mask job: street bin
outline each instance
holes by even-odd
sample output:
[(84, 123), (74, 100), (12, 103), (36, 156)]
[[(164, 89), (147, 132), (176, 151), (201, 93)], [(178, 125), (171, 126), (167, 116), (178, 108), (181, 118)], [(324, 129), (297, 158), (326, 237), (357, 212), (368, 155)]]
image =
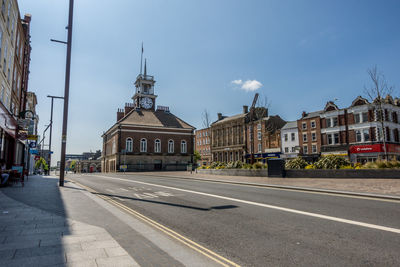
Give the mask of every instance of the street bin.
[(285, 177), (285, 160), (283, 159), (269, 159), (267, 160), (268, 168), (268, 177)]

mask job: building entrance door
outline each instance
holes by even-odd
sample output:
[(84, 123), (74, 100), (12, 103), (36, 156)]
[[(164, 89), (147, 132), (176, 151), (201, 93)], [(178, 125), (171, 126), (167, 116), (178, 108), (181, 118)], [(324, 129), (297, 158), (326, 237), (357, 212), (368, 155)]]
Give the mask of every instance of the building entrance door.
[(154, 160), (154, 170), (162, 170), (162, 161), (160, 160)]

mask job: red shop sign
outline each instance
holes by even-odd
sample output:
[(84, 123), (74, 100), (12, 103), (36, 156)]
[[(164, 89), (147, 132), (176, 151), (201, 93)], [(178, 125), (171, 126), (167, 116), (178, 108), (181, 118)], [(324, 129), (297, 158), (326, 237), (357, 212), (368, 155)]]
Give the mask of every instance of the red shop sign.
[(350, 149), (350, 153), (354, 154), (355, 153), (371, 153), (380, 152), (384, 152), (383, 145), (381, 144), (372, 144), (374, 145), (369, 145), (351, 146)]

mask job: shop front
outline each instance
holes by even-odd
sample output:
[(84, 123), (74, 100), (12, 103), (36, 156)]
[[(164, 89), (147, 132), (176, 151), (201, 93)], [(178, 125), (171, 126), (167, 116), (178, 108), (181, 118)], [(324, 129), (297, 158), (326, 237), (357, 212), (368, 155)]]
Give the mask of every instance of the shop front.
[(385, 158), (385, 154), (387, 154), (388, 160), (400, 160), (400, 145), (396, 144), (386, 144), (385, 147), (381, 142), (380, 144), (362, 145), (358, 145), (350, 146), (350, 158), (352, 162), (366, 163), (372, 161), (381, 160)]
[(16, 145), (17, 122), (4, 106), (0, 102), (0, 143), (1, 141), (0, 148), (0, 160), (5, 161), (7, 168), (11, 168), (11, 166), (15, 163), (17, 144)]

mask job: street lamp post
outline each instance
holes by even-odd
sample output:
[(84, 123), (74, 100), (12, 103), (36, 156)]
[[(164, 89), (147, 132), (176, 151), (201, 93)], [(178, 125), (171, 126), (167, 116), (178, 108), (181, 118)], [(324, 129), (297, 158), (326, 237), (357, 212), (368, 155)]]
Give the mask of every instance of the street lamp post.
[(67, 30), (68, 30), (68, 35), (67, 42), (59, 41), (51, 39), (51, 41), (62, 43), (67, 45), (66, 66), (65, 82), (64, 101), (63, 121), (61, 149), (60, 170), (59, 186), (64, 186), (65, 164), (66, 145), (67, 137), (67, 131), (68, 111), (69, 95), (70, 75), (71, 55), (72, 41), (73, 19), (73, 12), (74, 0), (69, 0), (69, 14)]
[(47, 97), (51, 98), (51, 109), (50, 126), (49, 143), (49, 153), (48, 160), (50, 169), (51, 167), (51, 156), (52, 150), (51, 152), (52, 137), (52, 133), (53, 115), (53, 104), (54, 98), (59, 99), (64, 99), (64, 97), (54, 96), (48, 95)]

